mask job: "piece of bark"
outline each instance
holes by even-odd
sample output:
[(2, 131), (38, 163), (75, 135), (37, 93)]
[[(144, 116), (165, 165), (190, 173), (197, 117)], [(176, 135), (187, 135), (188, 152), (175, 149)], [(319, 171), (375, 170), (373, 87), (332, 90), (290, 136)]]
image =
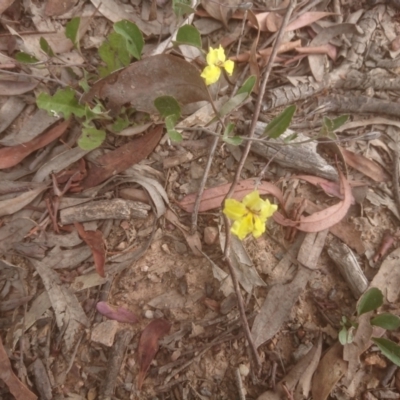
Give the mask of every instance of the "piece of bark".
[(308, 268), (312, 269), (316, 269), (320, 255), (324, 247), (326, 237), (329, 231), (330, 230), (326, 229), (320, 232), (312, 233), (307, 233), (298, 254), (297, 259), (300, 263)]
[(355, 298), (357, 299), (365, 292), (368, 287), (368, 281), (363, 272), (355, 256), (351, 250), (346, 244), (339, 242), (332, 242), (328, 249), (328, 254), (335, 263), (339, 269), (341, 274), (350, 288)]
[(148, 216), (148, 212), (151, 208), (150, 206), (144, 203), (129, 200), (115, 199), (103, 200), (83, 204), (61, 210), (60, 217), (61, 224), (66, 225), (76, 222), (83, 222), (104, 219), (129, 219), (134, 218), (143, 219)]
[(53, 396), (52, 395), (52, 391), (50, 381), (47, 372), (43, 363), (41, 359), (37, 358), (32, 365), (32, 369), (34, 377), (35, 383), (35, 387), (39, 393), (41, 400), (52, 400)]
[(111, 400), (123, 360), (125, 355), (126, 349), (133, 337), (133, 333), (130, 329), (126, 329), (119, 332), (116, 336), (115, 344), (112, 348), (112, 352), (108, 364), (107, 373), (105, 379), (103, 387), (101, 391), (100, 400)]
[[(289, 129), (277, 139), (271, 139), (264, 143), (254, 142), (251, 149), (254, 153), (269, 159), (283, 167), (288, 168), (318, 176), (334, 181), (338, 181), (338, 172), (327, 161), (317, 153), (317, 142), (311, 142), (289, 145), (293, 143), (306, 141), (310, 139), (299, 132), (296, 139), (284, 145), (284, 139), (294, 132)], [(262, 122), (257, 122), (256, 131), (256, 135), (261, 136), (266, 128), (267, 124)]]

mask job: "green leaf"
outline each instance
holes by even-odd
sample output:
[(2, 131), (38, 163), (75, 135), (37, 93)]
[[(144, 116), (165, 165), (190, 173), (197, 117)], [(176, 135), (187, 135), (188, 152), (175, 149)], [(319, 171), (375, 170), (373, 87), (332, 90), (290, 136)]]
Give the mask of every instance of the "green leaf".
[(37, 106), (41, 109), (47, 110), (49, 113), (54, 114), (62, 113), (64, 118), (68, 119), (72, 113), (73, 114), (78, 117), (83, 117), (85, 114), (85, 106), (79, 104), (75, 96), (75, 91), (71, 88), (66, 88), (64, 89), (60, 89), (52, 96), (46, 93), (41, 93), (37, 98)]
[(298, 137), (298, 134), (296, 133), (294, 133), (288, 136), (284, 139), (284, 143), (290, 143), (288, 142), (292, 141)]
[(275, 139), (277, 138), (286, 131), (290, 124), (294, 114), (296, 110), (296, 105), (292, 105), (287, 107), (283, 112), (276, 117), (267, 125), (262, 136), (267, 136)]
[(114, 24), (114, 28), (115, 32), (121, 35), (126, 41), (126, 47), (129, 53), (138, 60), (142, 59), (141, 58), (141, 54), (143, 49), (144, 43), (143, 35), (137, 25), (127, 20), (123, 20)]
[(343, 115), (336, 118), (332, 121), (332, 130), (334, 131), (340, 127), (348, 121), (349, 115)]
[(78, 145), (81, 149), (86, 150), (90, 150), (94, 149), (98, 147), (102, 144), (105, 139), (107, 133), (103, 130), (99, 130), (94, 127), (85, 127), (82, 129), (82, 133), (78, 141)]
[(101, 59), (106, 63), (107, 67), (105, 68), (103, 67), (99, 69), (101, 76), (104, 77), (112, 72), (125, 66), (129, 65), (130, 61), (130, 56), (126, 47), (126, 42), (123, 36), (113, 31), (106, 39), (103, 43), (99, 48), (99, 54)]
[(190, 6), (191, 2), (190, 0), (172, 0), (172, 5), (174, 13), (179, 17), (179, 16), (183, 16), (185, 14), (191, 14), (195, 12), (195, 10)]
[(121, 118), (123, 117), (118, 116), (114, 122), (112, 126), (113, 133), (114, 132), (118, 133), (120, 132), (124, 129), (128, 127), (130, 124), (130, 122), (128, 118), (127, 117)]
[(20, 52), (15, 55), (15, 58), (18, 62), (30, 64), (39, 62), (39, 60), (35, 57), (24, 52)]
[(400, 366), (400, 346), (390, 340), (383, 338), (372, 338), (371, 340), (376, 344), (384, 355), (397, 366)]
[(388, 313), (383, 313), (376, 316), (376, 317), (371, 320), (371, 325), (373, 325), (381, 327), (388, 330), (395, 330), (399, 328), (400, 326), (400, 318), (392, 314)]
[(76, 17), (70, 20), (66, 25), (65, 32), (65, 36), (71, 40), (73, 42), (74, 46), (76, 46), (78, 41), (78, 35), (80, 23), (80, 17)]
[(177, 131), (174, 129), (170, 129), (172, 130), (167, 130), (169, 137), (173, 142), (178, 142), (178, 143), (182, 141), (183, 139), (182, 134)]
[(81, 23), (81, 19), (78, 17), (76, 17), (71, 19), (65, 26), (65, 36), (69, 39), (70, 39), (72, 43), (76, 46), (78, 39), (79, 26)]
[(223, 134), (224, 137), (228, 137), (233, 131), (235, 127), (235, 124), (231, 122), (226, 126), (226, 127)]
[(344, 325), (343, 327), (340, 331), (338, 335), (338, 339), (341, 344), (344, 345), (348, 344), (348, 331), (346, 327)]
[(165, 122), (167, 130), (168, 131), (174, 129), (175, 126), (177, 121), (177, 117), (174, 115), (170, 115), (165, 118)]
[(181, 109), (179, 104), (174, 97), (170, 96), (160, 96), (154, 100), (154, 105), (163, 118), (165, 118), (169, 116), (175, 116), (176, 118), (175, 123), (179, 118), (181, 114)]
[(245, 93), (249, 96), (251, 94), (256, 82), (256, 76), (252, 75), (253, 76), (248, 77), (241, 87), (239, 89), (236, 94), (237, 95), (244, 93)]
[(225, 136), (221, 139), (225, 142), (232, 145), (236, 146), (240, 145), (243, 141), (243, 140), (240, 136), (226, 137)]
[(185, 25), (178, 29), (176, 39), (176, 43), (181, 44), (185, 44), (193, 46), (201, 49), (202, 47), (201, 36), (199, 31), (194, 26), (190, 25)]
[(248, 97), (247, 93), (242, 93), (236, 95), (225, 103), (222, 106), (219, 112), (220, 116), (224, 116), (228, 114), (234, 110), (242, 104), (247, 98)]
[(41, 37), (39, 42), (40, 44), (40, 48), (50, 57), (54, 57), (55, 55), (55, 54), (52, 49), (48, 42), (47, 42), (45, 38)]
[(357, 305), (357, 312), (358, 316), (359, 316), (370, 311), (376, 310), (378, 308), (383, 304), (383, 295), (381, 291), (377, 288), (370, 288), (368, 291), (363, 294), (359, 301)]

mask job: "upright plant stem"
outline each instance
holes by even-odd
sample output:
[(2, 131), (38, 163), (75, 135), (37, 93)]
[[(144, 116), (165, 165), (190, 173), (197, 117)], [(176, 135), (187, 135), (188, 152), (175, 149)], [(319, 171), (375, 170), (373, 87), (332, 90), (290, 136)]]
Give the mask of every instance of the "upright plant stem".
[[(245, 310), (238, 280), (235, 271), (231, 262), (229, 253), (231, 240), (230, 224), (228, 218), (224, 215), (226, 235), (224, 255), (228, 265), (237, 297), (242, 326), (253, 355), (255, 366), (259, 372), (261, 368), (261, 361), (252, 337), (245, 313)], [(255, 133), (256, 124), (258, 120), (261, 109), (262, 102), (265, 94), (267, 84), (272, 68), (277, 52), (280, 46), (285, 29), (289, 21), (296, 4), (296, 0), (291, 0), (282, 23), (271, 53), (268, 63), (266, 67), (262, 83), (261, 83), (248, 136), (251, 140)], [(241, 172), (251, 147), (253, 141), (249, 140), (245, 146), (231, 186), (224, 200), (231, 197), (240, 178)]]

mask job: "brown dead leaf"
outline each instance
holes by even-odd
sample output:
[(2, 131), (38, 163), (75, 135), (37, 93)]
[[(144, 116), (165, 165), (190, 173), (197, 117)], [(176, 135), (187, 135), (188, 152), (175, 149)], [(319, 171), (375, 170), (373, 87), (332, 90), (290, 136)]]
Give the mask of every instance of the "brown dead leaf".
[(327, 55), (334, 61), (335, 61), (337, 57), (338, 51), (337, 47), (334, 46), (329, 43), (324, 45), (311, 47), (300, 47), (296, 48), (296, 51), (301, 54), (323, 54)]
[(278, 31), (282, 23), (282, 21), (283, 17), (278, 13), (274, 12), (269, 12), (265, 20), (265, 25), (268, 31), (273, 33)]
[(338, 342), (329, 349), (320, 362), (312, 380), (312, 398), (320, 400), (325, 400), (329, 395), (336, 384), (347, 371), (347, 362), (343, 360), (343, 346)]
[(131, 166), (146, 158), (155, 148), (161, 138), (163, 128), (162, 126), (158, 126), (143, 136), (134, 139), (113, 151), (107, 153), (101, 156), (96, 159), (96, 166), (94, 166), (89, 170), (88, 175), (83, 182), (83, 188), (89, 188), (94, 187), (112, 176), (122, 172)]
[(136, 110), (152, 113), (157, 113), (153, 100), (161, 96), (172, 96), (182, 105), (204, 100), (210, 101), (209, 93), (203, 79), (201, 77), (198, 69), (186, 61), (178, 57), (166, 54), (161, 54), (141, 60), (121, 70), (115, 72), (94, 84), (89, 92), (83, 96), (82, 101), (89, 102), (96, 96), (101, 99), (106, 99), (107, 107), (117, 114), (121, 106), (129, 102)]
[(0, 82), (0, 92), (2, 96), (6, 96), (6, 95), (10, 96), (19, 95), (26, 93), (34, 89), (38, 85), (39, 81), (21, 80), (22, 79), (14, 80), (5, 80), (1, 79)]
[[(199, 211), (203, 212), (220, 207), (224, 199), (230, 188), (231, 184), (230, 183), (204, 190), (201, 201)], [(236, 185), (234, 193), (232, 197), (238, 201), (242, 200), (244, 196), (253, 191), (254, 191), (255, 187), (254, 179), (248, 179), (240, 182)], [(277, 198), (281, 206), (284, 207), (284, 201), (282, 192), (278, 187), (271, 183), (263, 181), (257, 188), (260, 194), (270, 194)], [(197, 194), (193, 193), (186, 196), (179, 202), (176, 203), (183, 209), (188, 212), (193, 212), (193, 207)]]
[(201, 240), (197, 231), (193, 234), (190, 233), (188, 228), (185, 225), (181, 224), (178, 218), (171, 210), (167, 209), (164, 215), (166, 219), (176, 226), (180, 230), (184, 236), (188, 244), (194, 255), (199, 257), (202, 255), (201, 251), (202, 249)]
[(102, 232), (98, 230), (94, 231), (85, 231), (83, 226), (80, 223), (76, 222), (74, 224), (76, 228), (81, 239), (88, 245), (92, 252), (94, 260), (95, 268), (97, 272), (101, 277), (105, 277), (104, 267), (105, 263), (106, 255), (106, 251), (104, 238)]
[(386, 172), (380, 165), (369, 159), (361, 155), (354, 153), (343, 148), (339, 147), (347, 164), (377, 182), (387, 182), (391, 180), (390, 176)]
[(137, 386), (140, 391), (142, 386), (148, 370), (153, 359), (158, 351), (159, 347), (158, 341), (170, 331), (171, 325), (167, 320), (163, 319), (155, 319), (146, 326), (141, 335), (138, 348), (138, 359), (140, 367), (138, 378), (138, 382)]
[(45, 15), (50, 16), (56, 16), (61, 15), (73, 8), (77, 1), (78, 0), (62, 0), (64, 1), (56, 0), (47, 0), (47, 3), (45, 7)]
[(138, 318), (133, 312), (126, 308), (122, 307), (114, 307), (103, 301), (101, 301), (96, 304), (96, 308), (99, 313), (105, 316), (110, 319), (115, 320), (119, 322), (125, 323), (129, 323), (133, 324), (139, 322)]
[(15, 398), (17, 400), (36, 400), (37, 396), (28, 389), (18, 378), (14, 373), (9, 359), (3, 345), (2, 341), (0, 336), (0, 377), (8, 387), (11, 393)]
[(338, 15), (336, 14), (331, 12), (311, 11), (303, 14), (288, 24), (286, 28), (286, 32), (293, 31), (312, 24), (313, 23), (319, 20), (328, 16), (334, 15)]
[(16, 165), (26, 157), (33, 152), (45, 146), (53, 141), (59, 137), (65, 132), (69, 125), (70, 121), (71, 120), (67, 120), (51, 128), (45, 133), (30, 141), (20, 145), (0, 149), (0, 169), (10, 168)]
[(345, 216), (352, 202), (353, 197), (351, 192), (351, 188), (347, 180), (341, 171), (339, 170), (340, 181), (343, 192), (343, 200), (336, 204), (321, 211), (317, 212), (305, 217), (301, 216), (299, 221), (293, 221), (283, 217), (279, 212), (275, 212), (273, 216), (274, 219), (279, 225), (295, 227), (299, 230), (305, 232), (318, 232), (327, 229), (340, 222)]
[(5, 11), (13, 4), (15, 0), (0, 0), (0, 14), (1, 14)]
[(202, 6), (207, 12), (210, 16), (220, 21), (227, 27), (227, 23), (234, 13), (241, 2), (241, 0), (222, 0), (218, 1), (210, 0), (202, 0), (201, 3)]

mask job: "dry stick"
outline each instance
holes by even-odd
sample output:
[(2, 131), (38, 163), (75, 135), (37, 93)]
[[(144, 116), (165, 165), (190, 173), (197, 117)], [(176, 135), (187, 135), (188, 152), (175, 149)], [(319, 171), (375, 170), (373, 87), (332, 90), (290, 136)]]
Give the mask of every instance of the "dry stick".
[[(238, 306), (241, 318), (242, 325), (248, 342), (252, 352), (257, 369), (261, 371), (261, 361), (254, 343), (248, 323), (245, 314), (244, 306), (237, 277), (229, 256), (229, 253), (231, 238), (230, 226), (228, 218), (224, 214), (224, 219), (226, 235), (224, 254), (225, 259), (228, 265), (238, 301)], [(248, 137), (253, 138), (261, 108), (262, 101), (266, 90), (266, 87), (273, 64), (283, 37), (284, 32), (296, 4), (296, 0), (291, 0), (282, 23), (267, 64), (265, 74), (259, 91)], [(244, 148), (242, 156), (235, 174), (235, 176), (231, 186), (224, 200), (231, 197), (238, 182), (245, 162), (251, 147), (252, 140), (248, 140)]]
[(213, 137), (213, 140), (205, 168), (203, 177), (201, 181), (199, 189), (198, 194), (195, 201), (192, 216), (192, 220), (191, 233), (194, 234), (197, 229), (197, 222), (199, 209), (205, 187), (209, 172), (217, 145), (219, 141), (220, 135)]
[(398, 138), (397, 140), (396, 138), (394, 145), (395, 143), (393, 150), (393, 194), (398, 212), (400, 213), (400, 198), (399, 179), (399, 157), (400, 157), (398, 148), (399, 142)]

